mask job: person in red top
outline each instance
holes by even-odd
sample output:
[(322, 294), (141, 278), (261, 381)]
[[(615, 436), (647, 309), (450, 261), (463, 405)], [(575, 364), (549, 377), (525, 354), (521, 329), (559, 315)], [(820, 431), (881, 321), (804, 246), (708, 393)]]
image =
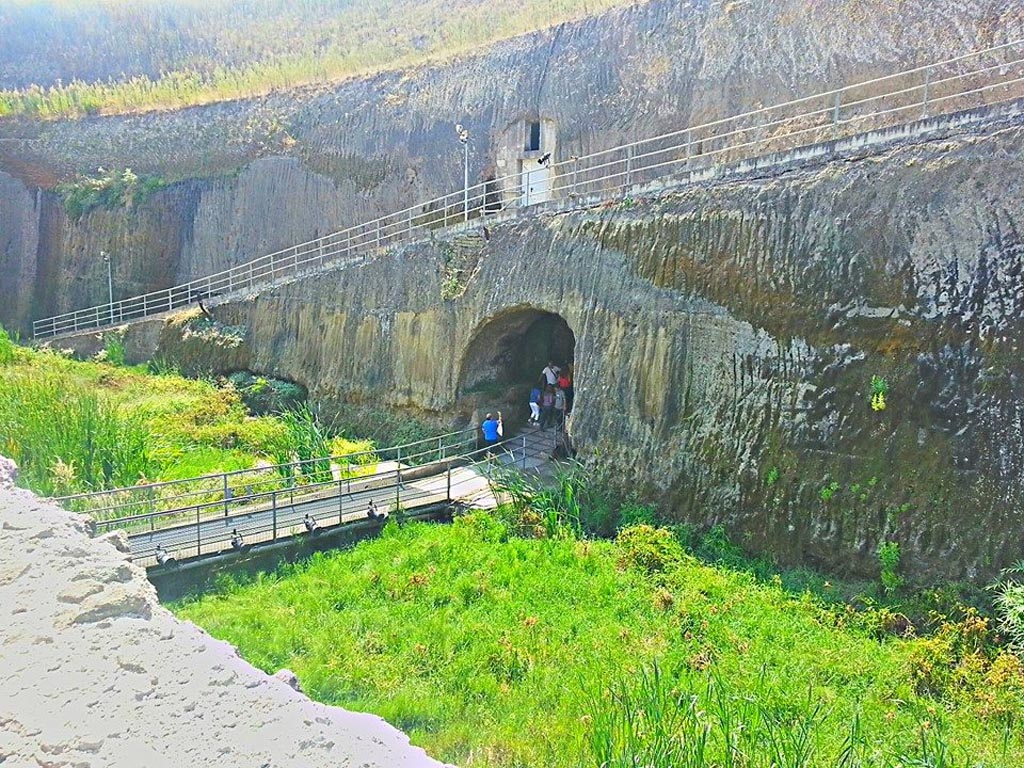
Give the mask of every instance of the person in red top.
[(569, 372), (566, 368), (559, 372), (557, 383), (558, 388), (563, 391), (565, 398), (565, 414), (568, 415), (571, 411), (573, 402), (574, 390)]

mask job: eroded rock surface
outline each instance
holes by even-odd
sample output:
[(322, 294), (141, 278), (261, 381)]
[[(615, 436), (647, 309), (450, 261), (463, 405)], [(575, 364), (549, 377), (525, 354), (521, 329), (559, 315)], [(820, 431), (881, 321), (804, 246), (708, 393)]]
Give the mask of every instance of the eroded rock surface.
[(283, 681), (262, 673), (240, 658), (232, 646), (211, 638), (195, 625), (180, 621), (159, 604), (143, 570), (126, 562), (118, 537), (90, 540), (84, 521), (19, 490), (0, 490), (0, 764), (6, 767), (99, 768), (208, 766), (250, 768), (261, 766), (335, 766), (405, 768), (441, 766), (380, 718), (314, 703)]
[[(107, 274), (98, 251), (111, 253), (115, 298), (134, 296), (207, 274), (462, 188), (463, 167), (453, 126), (459, 121), (470, 128), (470, 182), (519, 173), (506, 152), (523, 148), (527, 121), (544, 120), (546, 147), (557, 161), (863, 81), (1023, 37), (1024, 2), (1002, 0), (938, 3), (879, 0), (755, 0), (654, 0), (499, 43), (469, 56), (364, 78), (181, 110), (73, 120), (0, 120), (0, 322), (27, 333), (32, 319), (107, 302)], [(79, 219), (69, 216), (53, 186), (77, 173), (95, 174), (100, 166), (156, 176), (173, 183), (124, 207), (94, 209)]]
[[(1024, 555), (1024, 419), (1024, 326), (1023, 186), (1016, 165), (1024, 144), (1024, 115), (1015, 114), (921, 141), (902, 141), (833, 158), (682, 187), (656, 196), (589, 209), (527, 216), (491, 226), (456, 295), (449, 288), (452, 249), (442, 239), (394, 250), (378, 260), (297, 280), (215, 309), (222, 323), (245, 330), (243, 367), (273, 376), (297, 378), (318, 402), (369, 403), (451, 416), (476, 382), (494, 382), (493, 393), (523, 411), (527, 392), (506, 386), (502, 371), (521, 370), (526, 326), (548, 314), (562, 317), (575, 336), (576, 403), (569, 431), (584, 455), (605, 463), (624, 486), (658, 502), (665, 513), (702, 531), (720, 523), (749, 550), (768, 552), (781, 560), (877, 575), (877, 546), (885, 540), (900, 543), (904, 571), (913, 579), (986, 579)], [(154, 354), (183, 364), (211, 360), (166, 332)], [(870, 406), (872, 376), (885, 378), (890, 389), (885, 411)]]

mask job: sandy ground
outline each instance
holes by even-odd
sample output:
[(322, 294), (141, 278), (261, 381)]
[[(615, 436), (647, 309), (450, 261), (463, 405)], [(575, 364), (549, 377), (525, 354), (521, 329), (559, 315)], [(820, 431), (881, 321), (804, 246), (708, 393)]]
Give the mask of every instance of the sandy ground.
[(212, 639), (196, 626), (180, 621), (160, 605), (142, 569), (125, 561), (126, 542), (121, 533), (90, 540), (84, 521), (25, 492), (9, 489), (9, 467), (0, 459), (0, 764), (5, 768), (28, 766), (35, 768), (122, 766), (132, 768), (337, 766), (411, 768), (443, 765), (409, 744), (406, 736), (379, 718), (318, 704), (242, 660), (231, 645)]

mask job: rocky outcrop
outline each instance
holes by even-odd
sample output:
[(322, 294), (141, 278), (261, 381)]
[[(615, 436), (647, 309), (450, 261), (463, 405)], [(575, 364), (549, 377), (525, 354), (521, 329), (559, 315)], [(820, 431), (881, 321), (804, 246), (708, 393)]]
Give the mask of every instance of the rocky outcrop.
[[(540, 121), (546, 149), (562, 160), (692, 124), (799, 97), (1024, 36), (1024, 5), (990, 0), (944, 4), (866, 0), (744, 0), (737, 2), (656, 0), (500, 43), (481, 53), (433, 66), (383, 73), (366, 79), (173, 112), (46, 122), (0, 121), (0, 167), (24, 181), (24, 189), (0, 183), (0, 211), (10, 208), (24, 245), (0, 247), (0, 273), (18, 275), (17, 296), (35, 296), (32, 304), (0, 302), (0, 322), (26, 330), (30, 319), (106, 302), (106, 284), (100, 249), (114, 255), (116, 298), (201, 275), (461, 188), (461, 154), (453, 126), (461, 122), (470, 129), (471, 180), (517, 173), (513, 158), (522, 152), (529, 122)], [(132, 207), (95, 211), (74, 222), (63, 216), (56, 197), (44, 196), (44, 216), (23, 203), (36, 198), (35, 186), (101, 167), (132, 169), (176, 183)], [(21, 270), (26, 253), (39, 267)]]
[(5, 765), (86, 766), (177, 766), (183, 764), (229, 766), (379, 766), (383, 768), (440, 766), (379, 718), (313, 703), (286, 681), (266, 675), (239, 658), (235, 650), (161, 608), (143, 570), (126, 561), (127, 544), (121, 533), (90, 540), (85, 522), (22, 491), (0, 490), (0, 604), (3, 616), (0, 640), (0, 763)]
[[(703, 529), (721, 522), (746, 546), (792, 562), (810, 562), (870, 574), (877, 566), (876, 550), (881, 541), (900, 542), (907, 574), (918, 579), (984, 577), (1023, 555), (1024, 424), (1024, 282), (1024, 189), (1013, 162), (1024, 147), (1024, 122), (1019, 114), (924, 141), (849, 154), (823, 164), (792, 165), (594, 209), (542, 214), (492, 226), (456, 292), (450, 288), (452, 245), (439, 240), (398, 249), (375, 261), (317, 275), (213, 308), (219, 323), (245, 330), (244, 353), (237, 366), (302, 383), (319, 402), (368, 403), (449, 415), (464, 413), (463, 402), (519, 396), (550, 350), (575, 360), (578, 386), (571, 435), (584, 455), (611, 465), (626, 486), (659, 500), (666, 514)], [(165, 332), (158, 354), (172, 359), (197, 354)], [(537, 327), (551, 335), (559, 317), (568, 325), (560, 340), (538, 349)], [(871, 408), (873, 376), (887, 382), (886, 409)]]

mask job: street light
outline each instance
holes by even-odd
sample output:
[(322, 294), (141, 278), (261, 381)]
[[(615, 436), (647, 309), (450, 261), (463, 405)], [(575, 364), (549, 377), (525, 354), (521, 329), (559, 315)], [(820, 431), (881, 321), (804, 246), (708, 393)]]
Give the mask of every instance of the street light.
[(456, 124), (456, 130), (458, 138), (464, 149), (464, 221), (468, 223), (469, 209), (469, 193), (468, 189), (469, 173), (469, 147), (468, 143), (469, 137), (469, 131), (461, 124)]
[(101, 250), (100, 254), (103, 261), (106, 265), (108, 281), (108, 310), (110, 324), (113, 324), (113, 300), (112, 277), (112, 264), (110, 256), (107, 252)]

